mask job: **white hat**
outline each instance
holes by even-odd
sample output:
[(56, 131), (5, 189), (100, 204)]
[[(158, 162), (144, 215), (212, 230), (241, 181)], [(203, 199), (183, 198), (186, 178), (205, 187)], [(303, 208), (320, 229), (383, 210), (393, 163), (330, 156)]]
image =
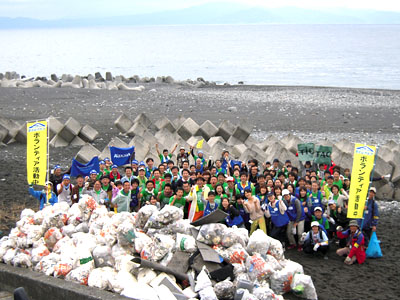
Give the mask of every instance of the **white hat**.
[(322, 208), (320, 207), (315, 207), (314, 210), (314, 212), (318, 210), (322, 212)]
[(311, 223), (311, 227), (317, 226), (318, 228), (320, 224), (316, 221), (314, 221)]
[(376, 188), (374, 187), (372, 187), (368, 190), (371, 192), (372, 190), (376, 195)]
[(335, 204), (336, 204), (334, 200), (329, 200), (328, 205)]
[(290, 195), (290, 193), (288, 189), (284, 189), (282, 192), (282, 196), (289, 195)]

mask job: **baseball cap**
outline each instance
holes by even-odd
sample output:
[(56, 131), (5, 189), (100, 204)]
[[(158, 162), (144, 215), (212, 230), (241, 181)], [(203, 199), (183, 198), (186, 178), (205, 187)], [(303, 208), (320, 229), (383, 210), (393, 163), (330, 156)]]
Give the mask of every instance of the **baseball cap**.
[(145, 166), (145, 162), (144, 161), (140, 161), (139, 166)]
[(96, 170), (91, 170), (90, 173), (90, 175), (95, 174), (97, 175), (98, 174)]
[(319, 210), (320, 211), (322, 212), (322, 208), (320, 207), (315, 207), (314, 210), (314, 212)]
[(118, 168), (118, 166), (116, 165), (112, 165), (112, 168)]
[(66, 174), (63, 176), (63, 180), (67, 179), (70, 180), (70, 176), (67, 174)]
[(371, 191), (375, 193), (376, 195), (376, 188), (374, 187), (372, 187), (368, 190), (371, 192)]
[(273, 161), (273, 163), (278, 162), (279, 164), (279, 159), (275, 158)]
[(326, 178), (328, 179), (332, 179), (333, 180), (334, 179), (332, 175), (331, 175)]
[(180, 149), (181, 150), (185, 150), (185, 147), (181, 146)]
[(328, 203), (328, 205), (335, 204), (335, 201), (333, 200), (329, 200)]
[(265, 161), (267, 162), (265, 163), (270, 165), (271, 164), (270, 161)]
[(140, 163), (136, 160), (132, 160), (131, 164), (135, 164), (137, 165)]
[(290, 194), (289, 190), (285, 189), (282, 191), (282, 196), (289, 195), (290, 195)]
[(290, 161), (289, 159), (284, 162), (286, 163), (291, 163), (291, 159)]
[(59, 169), (61, 169), (61, 166), (59, 165), (55, 165), (54, 168), (54, 170)]
[(104, 159), (105, 163), (106, 162), (111, 160), (107, 157), (105, 158)]
[(201, 150), (199, 150), (198, 153), (202, 153), (203, 155), (203, 151)]
[(105, 162), (103, 160), (98, 163), (101, 165), (103, 164), (104, 166)]
[(141, 170), (145, 170), (145, 167), (141, 166), (137, 169), (140, 171)]
[(269, 192), (267, 195), (267, 197), (269, 197), (275, 194), (273, 192)]
[(234, 178), (230, 176), (231, 177), (229, 177), (225, 180), (228, 182), (234, 182)]
[(320, 224), (316, 221), (314, 221), (311, 223), (311, 227), (317, 226), (318, 228)]

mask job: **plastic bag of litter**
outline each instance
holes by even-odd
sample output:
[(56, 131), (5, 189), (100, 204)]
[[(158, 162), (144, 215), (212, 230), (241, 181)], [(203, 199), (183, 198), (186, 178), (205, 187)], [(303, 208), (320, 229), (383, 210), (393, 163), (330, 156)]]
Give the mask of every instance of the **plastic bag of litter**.
[(283, 247), (280, 241), (267, 236), (267, 237), (269, 241), (269, 245), (268, 254), (273, 256), (279, 261), (284, 259), (284, 254)]
[(96, 268), (113, 267), (114, 265), (114, 259), (112, 256), (112, 251), (111, 247), (99, 245), (92, 252)]
[(268, 287), (270, 286), (266, 285), (264, 286), (256, 286), (252, 293), (256, 297), (260, 300), (283, 300), (284, 298), (280, 295), (275, 294), (273, 290)]
[(310, 276), (302, 274), (295, 274), (292, 281), (291, 286), (292, 291), (296, 296), (307, 299), (312, 300), (316, 300), (318, 299), (316, 291), (312, 280)]
[(122, 270), (117, 273), (115, 271), (109, 278), (109, 287), (112, 291), (117, 293), (121, 293), (124, 289), (136, 284), (137, 284), (137, 280), (136, 279), (130, 272), (123, 270)]
[(267, 254), (268, 251), (270, 246), (271, 238), (268, 237), (262, 230), (258, 229), (250, 236), (247, 246), (247, 251), (251, 256), (253, 253), (266, 254)]
[(88, 249), (89, 248), (81, 247), (77, 249), (79, 266), (78, 267), (74, 269), (65, 276), (65, 279), (69, 281), (74, 281), (79, 283), (82, 285), (87, 285), (88, 281), (88, 277), (90, 273), (94, 268), (94, 260), (91, 253)]
[(178, 251), (182, 251), (190, 253), (194, 253), (197, 250), (196, 241), (193, 236), (186, 235), (178, 233), (177, 233), (175, 250), (176, 249)]
[(227, 248), (228, 248), (237, 243), (241, 244), (245, 248), (247, 244), (249, 239), (247, 229), (243, 228), (238, 228), (235, 226), (231, 228), (229, 227), (224, 231), (222, 240), (221, 245)]
[(25, 250), (19, 249), (18, 249), (15, 254), (15, 255), (12, 260), (11, 263), (14, 267), (20, 267), (31, 268), (32, 266), (31, 256), (29, 252)]
[(63, 236), (59, 229), (57, 227), (53, 227), (49, 229), (48, 229), (45, 234), (44, 237), (45, 243), (49, 250), (52, 250), (55, 245)]
[(191, 228), (194, 228), (194, 226), (190, 225), (190, 220), (186, 219), (181, 219), (171, 223), (166, 226), (168, 233), (179, 233), (189, 235), (191, 235)]
[(218, 300), (218, 299), (216, 295), (212, 286), (211, 280), (207, 274), (206, 269), (204, 266), (202, 270), (197, 277), (195, 288), (195, 291), (199, 293), (200, 297), (200, 299), (204, 300)]
[(156, 262), (162, 259), (167, 253), (173, 249), (175, 245), (175, 241), (171, 236), (159, 234), (156, 234), (153, 238), (152, 243), (148, 245), (143, 248), (140, 254), (142, 259), (150, 260)]
[(143, 229), (147, 222), (150, 217), (151, 216), (156, 212), (158, 211), (156, 207), (152, 205), (147, 205), (143, 207), (138, 211), (138, 212), (136, 220), (136, 227)]
[(74, 224), (71, 224), (67, 225), (61, 228), (61, 231), (64, 236), (72, 237), (72, 234), (76, 233), (76, 226)]
[(31, 261), (32, 259), (32, 264), (35, 265), (41, 261), (43, 257), (44, 257), (50, 254), (50, 252), (47, 247), (43, 244), (32, 249), (32, 254)]
[(221, 243), (224, 231), (227, 229), (226, 225), (217, 223), (212, 223), (214, 224), (208, 224), (201, 226), (197, 239), (198, 241), (203, 242), (210, 245), (217, 245)]
[(119, 225), (117, 229), (117, 238), (118, 242), (121, 246), (125, 246), (131, 244), (133, 244), (136, 237), (134, 229), (134, 225), (131, 222), (127, 221), (129, 222), (124, 222)]
[(152, 239), (144, 233), (140, 232), (135, 232), (136, 237), (135, 240), (134, 247), (135, 245), (135, 250), (137, 253), (141, 253), (144, 247), (145, 247), (152, 243)]
[(109, 267), (105, 267), (101, 268), (93, 269), (90, 273), (88, 277), (88, 286), (95, 287), (104, 290), (111, 289), (110, 281), (113, 277), (117, 276), (117, 273), (113, 268)]
[(83, 222), (79, 224), (75, 227), (76, 232), (79, 232), (88, 233), (89, 231), (88, 223), (87, 222)]
[(31, 209), (27, 208), (22, 210), (20, 215), (20, 219), (22, 219), (26, 217), (30, 217), (33, 218), (35, 214), (35, 212)]
[(57, 212), (53, 212), (55, 213), (44, 214), (44, 219), (42, 224), (45, 229), (46, 230), (54, 227), (59, 229), (66, 225), (67, 223), (68, 218), (66, 214), (65, 213)]
[(36, 212), (33, 217), (34, 221), (35, 226), (36, 225), (40, 225), (42, 224), (44, 219), (44, 215), (43, 210), (40, 210)]
[(284, 266), (281, 270), (277, 271), (272, 274), (270, 282), (271, 282), (271, 289), (276, 293), (280, 295), (291, 291), (291, 285), (293, 278), (294, 274), (303, 274), (303, 269), (301, 265), (289, 260), (281, 261), (281, 265)]
[(59, 278), (65, 278), (72, 269), (73, 268), (73, 264), (71, 263), (56, 263), (54, 266), (54, 274), (53, 272), (54, 277)]
[(40, 272), (44, 273), (48, 276), (52, 275), (54, 271), (54, 268), (60, 259), (60, 255), (59, 255), (55, 253), (51, 253), (48, 255), (43, 257), (40, 261), (35, 267), (34, 270)]
[(183, 211), (179, 208), (175, 206), (172, 206), (169, 205), (165, 206), (160, 210), (159, 219), (160, 222), (166, 225), (167, 224), (183, 219)]
[(256, 279), (260, 281), (265, 280), (267, 280), (274, 272), (274, 271), (273, 267), (269, 264), (265, 260), (260, 254), (256, 253), (252, 256), (249, 256), (246, 261), (246, 266), (250, 277), (252, 281), (256, 280)]
[(227, 279), (224, 281), (222, 281), (216, 284), (215, 283), (214, 290), (215, 294), (219, 300), (229, 300), (234, 298), (235, 292), (235, 288), (232, 282)]
[(244, 264), (248, 256), (248, 254), (244, 247), (241, 244), (237, 243), (227, 249), (222, 247), (214, 247), (214, 250), (216, 250), (218, 254), (226, 260), (233, 264)]
[(93, 251), (97, 246), (96, 236), (95, 238), (95, 236), (88, 233), (79, 232), (72, 234), (72, 239), (75, 246), (78, 247), (83, 247), (89, 249), (89, 251)]

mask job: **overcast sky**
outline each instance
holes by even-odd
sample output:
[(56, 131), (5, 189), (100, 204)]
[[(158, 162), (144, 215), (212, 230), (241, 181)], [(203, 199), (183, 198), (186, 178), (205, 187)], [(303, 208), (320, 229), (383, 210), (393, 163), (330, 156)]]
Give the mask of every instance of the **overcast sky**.
[(215, 2), (217, 3), (226, 2), (243, 4), (255, 6), (270, 7), (295, 6), (304, 8), (327, 9), (338, 9), (342, 8), (361, 9), (370, 9), (392, 11), (400, 11), (400, 0), (298, 0), (225, 0), (121, 0), (16, 0), (0, 0), (0, 16), (5, 17), (26, 17), (42, 19), (74, 18), (128, 15), (166, 10), (173, 10), (202, 4)]

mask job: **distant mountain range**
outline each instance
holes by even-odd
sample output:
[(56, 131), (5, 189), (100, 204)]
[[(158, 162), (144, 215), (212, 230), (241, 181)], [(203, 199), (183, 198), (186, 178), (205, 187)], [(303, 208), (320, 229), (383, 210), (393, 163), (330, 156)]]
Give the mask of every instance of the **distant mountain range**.
[(195, 24), (400, 24), (400, 13), (393, 12), (366, 10), (360, 10), (338, 9), (327, 11), (314, 10), (291, 7), (266, 9), (265, 8), (223, 3), (212, 3), (179, 10), (165, 11), (153, 13), (127, 16), (94, 18), (76, 19), (44, 20), (40, 20), (28, 18), (14, 18), (0, 17), (0, 29), (9, 28), (35, 28), (58, 27), (79, 27), (102, 26), (121, 26), (144, 25), (172, 25)]

